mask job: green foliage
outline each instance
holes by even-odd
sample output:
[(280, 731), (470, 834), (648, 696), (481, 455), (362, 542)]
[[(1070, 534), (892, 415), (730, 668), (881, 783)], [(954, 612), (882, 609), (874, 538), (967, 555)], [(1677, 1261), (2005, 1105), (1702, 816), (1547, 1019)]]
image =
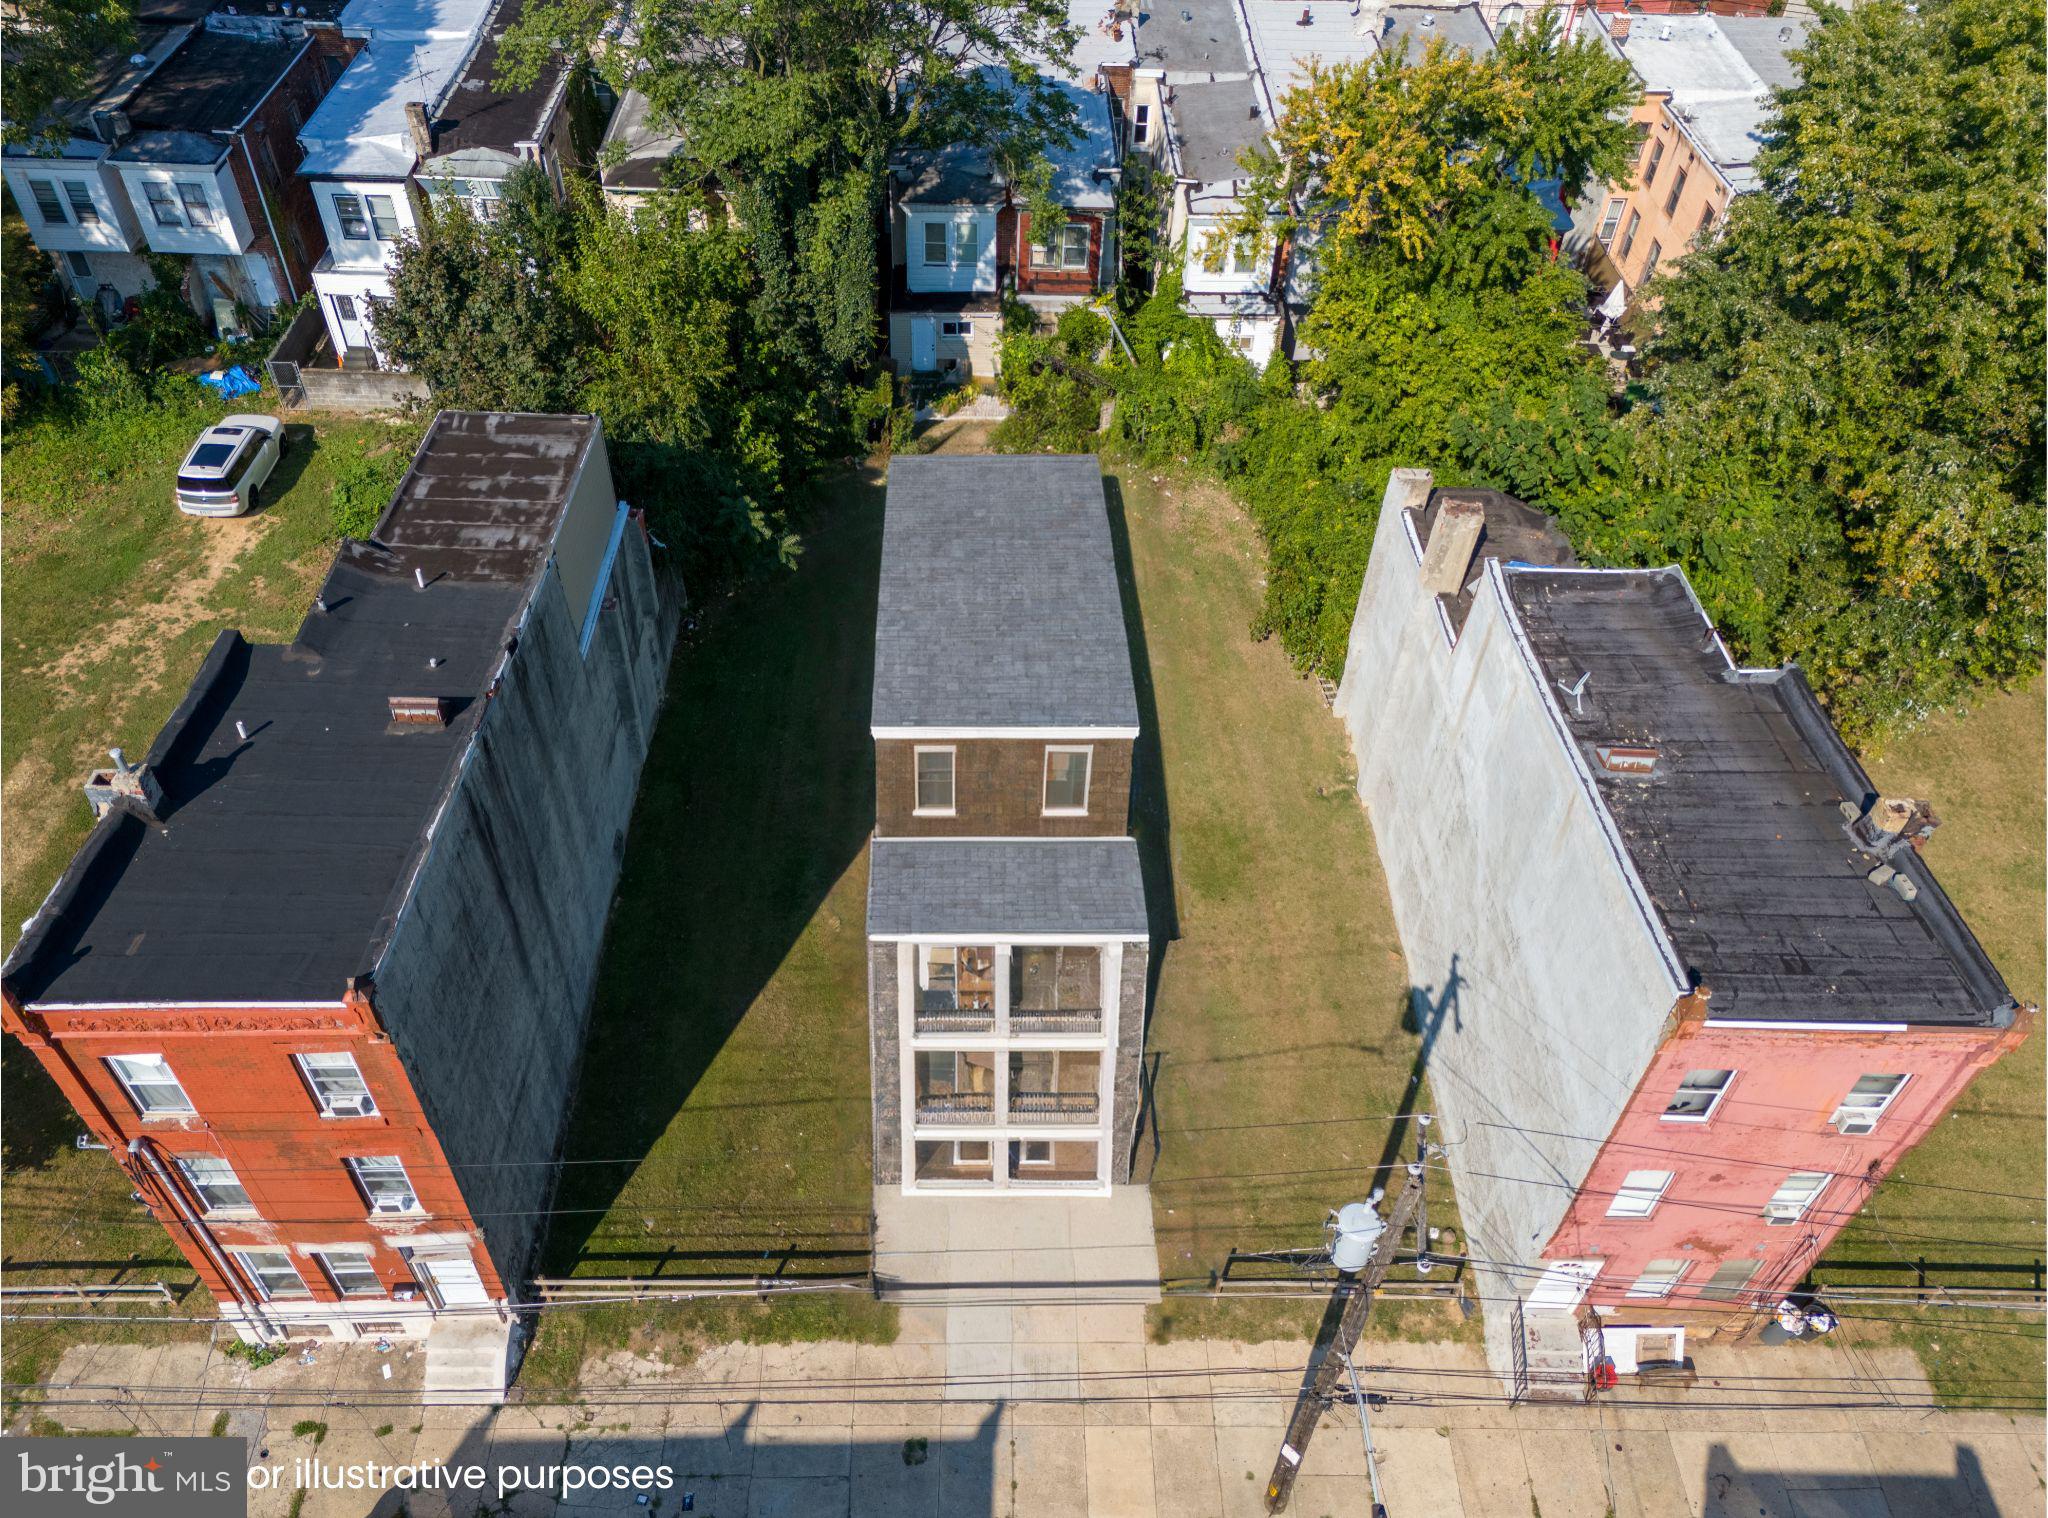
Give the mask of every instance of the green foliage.
[(1162, 238), (1170, 180), (1157, 170), (1149, 154), (1133, 152), (1124, 159), (1117, 197), (1116, 223), (1119, 245), (1117, 297), (1120, 310), (1134, 311), (1152, 292), (1160, 259), (1166, 251)]
[(51, 317), (51, 302), (47, 297), (54, 275), (54, 264), (35, 244), (24, 219), (10, 208), (0, 226), (0, 327), (0, 371), (4, 371), (4, 398), (0, 398), (0, 419), (11, 421), (18, 414), (22, 398), (18, 377), (40, 373), (32, 342)]
[(260, 1369), (286, 1357), (291, 1352), (289, 1343), (281, 1341), (251, 1344), (237, 1338), (222, 1345), (222, 1352), (225, 1356), (245, 1362), (253, 1369)]
[(361, 540), (370, 538), (410, 460), (411, 450), (395, 445), (383, 451), (357, 453), (337, 466), (331, 504), (333, 533)]
[(106, 342), (137, 372), (147, 372), (176, 361), (208, 352), (212, 343), (183, 290), (190, 270), (190, 258), (152, 253), (147, 256), (154, 284), (139, 297), (137, 315), (107, 334)]
[(50, 115), (59, 102), (83, 97), (98, 71), (100, 59), (109, 49), (129, 47), (134, 36), (134, 0), (12, 0), (0, 17), (6, 62), (5, 139), (9, 144), (45, 140), (58, 144), (69, 130)]
[(1000, 384), (1011, 407), (1011, 416), (998, 426), (991, 442), (1002, 451), (1080, 452), (1089, 450), (1102, 404), (1113, 388), (1098, 368), (1096, 360), (1110, 340), (1108, 320), (1083, 305), (1063, 311), (1052, 333), (1008, 332), (1002, 344)]
[(323, 1442), (329, 1431), (328, 1423), (315, 1420), (301, 1420), (294, 1424), (292, 1431), (294, 1437), (304, 1438), (310, 1437), (316, 1446)]
[(1274, 135), (1276, 152), (1260, 148), (1240, 158), (1252, 181), (1224, 235), (1268, 241), (1309, 230), (1331, 244), (1392, 245), (1407, 259), (1419, 261), (1440, 238), (1455, 241), (1449, 225), (1473, 198), (1554, 176), (1570, 191), (1591, 177), (1612, 178), (1625, 171), (1632, 139), (1627, 114), (1637, 96), (1627, 64), (1593, 40), (1561, 41), (1555, 16), (1546, 10), (1532, 22), (1509, 29), (1491, 55), (1477, 59), (1436, 39), (1419, 55), (1382, 52), (1363, 62), (1329, 67), (1311, 63), (1306, 82), (1289, 91)]
[(1797, 660), (1853, 737), (1905, 726), (1977, 685), (2029, 678), (2042, 662), (2043, 384), (2042, 16), (2009, 0), (1929, 0), (1915, 15), (1894, 0), (1824, 14), (1804, 53), (1803, 83), (1782, 94), (1777, 126), (1758, 163), (1764, 190), (1737, 202), (1723, 237), (1652, 288), (1661, 303), (1650, 345), (1652, 406), (1610, 425), (1580, 399), (1497, 419), (1474, 456), (1487, 473), (1559, 511), (1583, 554), (1602, 563), (1684, 563), (1710, 612), (1749, 661)]
[(392, 299), (372, 316), (376, 336), (396, 361), (424, 376), (441, 405), (469, 409), (549, 411), (571, 409), (584, 337), (574, 309), (558, 287), (562, 258), (573, 242), (573, 229), (546, 176), (535, 166), (523, 165), (506, 178), (499, 218), (480, 222), (460, 200), (425, 196), (418, 234), (401, 242), (392, 277)]

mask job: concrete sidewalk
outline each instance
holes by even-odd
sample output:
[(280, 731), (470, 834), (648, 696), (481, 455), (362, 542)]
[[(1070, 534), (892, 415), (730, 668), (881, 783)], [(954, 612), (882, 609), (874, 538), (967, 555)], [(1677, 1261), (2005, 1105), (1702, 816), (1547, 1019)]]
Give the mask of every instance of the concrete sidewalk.
[[(1254, 1518), (1308, 1352), (1302, 1343), (1147, 1343), (1141, 1306), (1014, 1308), (1002, 1400), (964, 1395), (953, 1369), (946, 1308), (907, 1306), (896, 1345), (714, 1346), (682, 1370), (621, 1355), (590, 1366), (580, 1398), (490, 1409), (404, 1405), (419, 1383), (418, 1358), (337, 1345), (254, 1372), (190, 1342), (71, 1350), (51, 1381), (56, 1394), (97, 1405), (61, 1409), (71, 1427), (204, 1434), (217, 1406), (235, 1403), (228, 1426), (281, 1471), (296, 1458), (571, 1466), (668, 1465), (678, 1485), (645, 1505), (605, 1493), (566, 1505), (537, 1492), (516, 1498), (510, 1512), (563, 1517), (680, 1512), (682, 1492), (709, 1518)], [(1931, 1394), (1910, 1353), (1825, 1344), (1701, 1350), (1697, 1387), (1621, 1394), (1591, 1406), (1504, 1406), (1476, 1348), (1457, 1345), (1371, 1345), (1360, 1357), (1370, 1386), (1389, 1400), (1372, 1418), (1392, 1518), (2034, 1518), (2048, 1493), (2041, 1417), (1919, 1411)], [(1309, 1450), (1291, 1512), (1313, 1518), (1363, 1518), (1371, 1509), (1360, 1429), (1348, 1407), (1327, 1418)], [(394, 1517), (476, 1518), (476, 1498), (320, 1491), (304, 1498), (299, 1518)], [(1040, 1330), (1063, 1335), (1073, 1313), (1074, 1364), (1020, 1360)], [(293, 1509), (288, 1485), (256, 1494), (252, 1514), (280, 1518)], [(319, 1438), (291, 1432), (302, 1420), (322, 1424)]]

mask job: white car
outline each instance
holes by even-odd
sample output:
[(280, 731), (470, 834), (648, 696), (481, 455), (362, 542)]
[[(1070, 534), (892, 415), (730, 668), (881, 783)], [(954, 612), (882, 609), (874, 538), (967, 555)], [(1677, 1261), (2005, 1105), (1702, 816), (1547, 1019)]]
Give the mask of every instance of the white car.
[(260, 488), (267, 482), (280, 456), (284, 424), (274, 416), (236, 413), (204, 430), (178, 469), (174, 497), (179, 511), (200, 517), (230, 517), (244, 514), (256, 505)]

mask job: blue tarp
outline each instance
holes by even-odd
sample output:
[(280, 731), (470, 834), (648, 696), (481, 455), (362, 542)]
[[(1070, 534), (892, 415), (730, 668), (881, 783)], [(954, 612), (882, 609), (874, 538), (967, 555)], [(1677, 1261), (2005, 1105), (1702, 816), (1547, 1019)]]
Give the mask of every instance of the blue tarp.
[(257, 392), (261, 387), (260, 382), (254, 378), (242, 366), (236, 366), (217, 373), (203, 373), (195, 377), (199, 382), (208, 386), (225, 400)]

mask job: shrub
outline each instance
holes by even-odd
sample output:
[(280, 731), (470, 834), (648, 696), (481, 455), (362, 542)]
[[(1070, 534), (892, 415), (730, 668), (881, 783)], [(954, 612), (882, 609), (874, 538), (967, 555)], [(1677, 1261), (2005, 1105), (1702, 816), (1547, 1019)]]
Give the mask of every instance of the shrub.
[(377, 452), (363, 452), (337, 468), (332, 500), (332, 525), (337, 536), (365, 539), (371, 535), (405, 470), (411, 455), (408, 448), (393, 446)]

